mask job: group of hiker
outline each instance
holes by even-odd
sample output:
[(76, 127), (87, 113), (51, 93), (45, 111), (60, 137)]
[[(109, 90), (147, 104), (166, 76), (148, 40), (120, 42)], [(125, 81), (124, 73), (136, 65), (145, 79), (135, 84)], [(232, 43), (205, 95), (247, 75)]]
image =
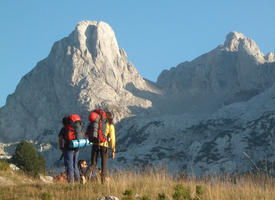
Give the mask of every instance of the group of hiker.
[[(65, 172), (63, 175), (70, 183), (74, 183), (76, 181), (82, 181), (82, 184), (86, 179), (90, 179), (95, 172), (99, 154), (101, 159), (101, 169), (100, 173), (101, 177), (101, 182), (104, 183), (107, 176), (108, 148), (110, 143), (112, 154), (112, 159), (116, 158), (115, 157), (115, 128), (113, 124), (113, 117), (111, 112), (105, 112), (100, 109), (96, 109), (90, 113), (89, 118), (89, 124), (85, 132), (84, 132), (81, 119), (79, 115), (75, 114), (70, 115), (63, 118), (62, 122), (63, 126), (59, 133), (59, 148), (64, 156), (64, 160)], [(86, 160), (79, 160), (79, 156), (80, 148), (91, 145), (91, 163), (88, 167)]]

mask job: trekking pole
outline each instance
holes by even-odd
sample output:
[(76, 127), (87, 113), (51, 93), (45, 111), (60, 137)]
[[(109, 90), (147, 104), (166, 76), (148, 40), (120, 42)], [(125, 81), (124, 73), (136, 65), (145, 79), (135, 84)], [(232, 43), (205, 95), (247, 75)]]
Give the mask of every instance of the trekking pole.
[(249, 156), (246, 152), (243, 152), (243, 153), (254, 166), (258, 171), (259, 173), (260, 171), (260, 170), (255, 163)]
[(59, 160), (62, 160), (64, 156), (64, 153), (62, 153)]

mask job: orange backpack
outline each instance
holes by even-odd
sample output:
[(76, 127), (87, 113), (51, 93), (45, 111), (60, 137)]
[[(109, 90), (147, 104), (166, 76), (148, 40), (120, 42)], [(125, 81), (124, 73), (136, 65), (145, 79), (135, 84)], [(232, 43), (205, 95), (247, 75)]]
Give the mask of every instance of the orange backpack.
[(71, 141), (77, 139), (84, 139), (85, 137), (85, 135), (83, 131), (82, 124), (80, 116), (76, 114), (73, 114), (67, 117), (67, 123), (65, 127), (66, 129), (65, 139), (68, 141)]
[(95, 109), (89, 116), (89, 119), (90, 123), (87, 129), (87, 133), (90, 142), (99, 144), (100, 143), (108, 141), (105, 135), (107, 118), (106, 119), (106, 114), (103, 110), (99, 109)]

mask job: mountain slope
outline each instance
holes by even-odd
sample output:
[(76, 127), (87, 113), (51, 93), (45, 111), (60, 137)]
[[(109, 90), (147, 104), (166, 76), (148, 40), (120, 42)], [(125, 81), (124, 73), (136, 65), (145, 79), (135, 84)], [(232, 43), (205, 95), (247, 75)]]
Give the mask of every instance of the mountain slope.
[(232, 32), (227, 35), (224, 44), (190, 62), (185, 62), (169, 70), (164, 70), (158, 78), (157, 84), (165, 88), (166, 94), (171, 100), (174, 97), (176, 103), (181, 105), (181, 108), (176, 111), (178, 113), (186, 112), (191, 113), (204, 113), (208, 114), (213, 112), (225, 105), (237, 102), (246, 101), (270, 87), (274, 83), (275, 67), (275, 63), (274, 54), (270, 53), (265, 58), (254, 41), (237, 32)]
[(267, 168), (269, 172), (275, 174), (272, 164), (275, 160), (275, 130), (274, 126), (275, 120), (275, 85), (269, 89), (246, 102), (237, 103), (226, 106), (216, 112), (211, 116), (199, 119), (198, 116), (190, 115), (167, 115), (162, 117), (148, 118), (137, 117), (126, 122), (120, 128), (117, 148), (119, 152), (118, 164), (123, 165), (135, 165), (142, 166), (159, 164), (164, 165), (173, 170), (185, 171), (189, 174), (202, 175), (210, 175), (224, 173), (241, 173), (251, 169), (255, 169), (255, 167), (246, 157), (244, 153), (248, 154), (261, 170)]

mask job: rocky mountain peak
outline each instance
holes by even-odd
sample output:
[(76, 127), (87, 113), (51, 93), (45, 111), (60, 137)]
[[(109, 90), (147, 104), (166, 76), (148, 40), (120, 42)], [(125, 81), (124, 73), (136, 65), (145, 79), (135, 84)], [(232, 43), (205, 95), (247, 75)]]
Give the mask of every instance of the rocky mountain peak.
[(72, 55), (73, 63), (73, 75), (72, 80), (76, 85), (82, 81), (84, 76), (90, 82), (97, 82), (98, 80), (106, 82), (109, 86), (118, 91), (125, 87), (129, 82), (133, 83), (135, 87), (142, 89), (146, 87), (145, 81), (143, 79), (132, 64), (128, 62), (126, 53), (124, 49), (120, 49), (114, 32), (110, 25), (104, 22), (90, 21), (80, 21), (73, 32), (66, 38), (61, 41), (63, 47), (65, 47), (65, 51)]
[(231, 31), (226, 37), (226, 41), (225, 39), (224, 46), (225, 50), (235, 52), (237, 51), (242, 52), (248, 55), (253, 57), (260, 63), (264, 63), (265, 61), (264, 55), (263, 54), (260, 50), (256, 43), (251, 39), (236, 31)]
[(271, 52), (269, 52), (265, 57), (266, 61), (269, 62), (275, 62), (275, 54)]
[(225, 48), (230, 51), (237, 51), (239, 46), (240, 41), (241, 39), (245, 39), (245, 36), (243, 34), (236, 31), (231, 31), (233, 32), (228, 33), (226, 37), (226, 39), (224, 43)]
[(48, 60), (51, 60), (53, 71), (57, 72), (59, 77), (63, 77), (62, 79), (69, 80), (69, 84), (76, 85), (83, 88), (97, 88), (96, 82), (106, 82), (109, 87), (113, 88), (117, 92), (122, 90), (129, 83), (133, 83), (134, 86), (140, 89), (146, 88), (146, 84), (133, 65), (128, 62), (126, 52), (122, 49), (119, 48), (113, 29), (105, 22), (89, 21), (80, 21), (77, 25), (74, 31), (67, 37), (55, 43), (53, 47)]
[(117, 41), (113, 30), (107, 23), (100, 21), (101, 22), (93, 21), (80, 21), (76, 27), (75, 31), (71, 34), (76, 40), (74, 41), (78, 41), (79, 45), (81, 51), (88, 53), (90, 53), (94, 60), (97, 57), (102, 57), (106, 58), (110, 61), (113, 62), (116, 57), (120, 56), (120, 53)]

